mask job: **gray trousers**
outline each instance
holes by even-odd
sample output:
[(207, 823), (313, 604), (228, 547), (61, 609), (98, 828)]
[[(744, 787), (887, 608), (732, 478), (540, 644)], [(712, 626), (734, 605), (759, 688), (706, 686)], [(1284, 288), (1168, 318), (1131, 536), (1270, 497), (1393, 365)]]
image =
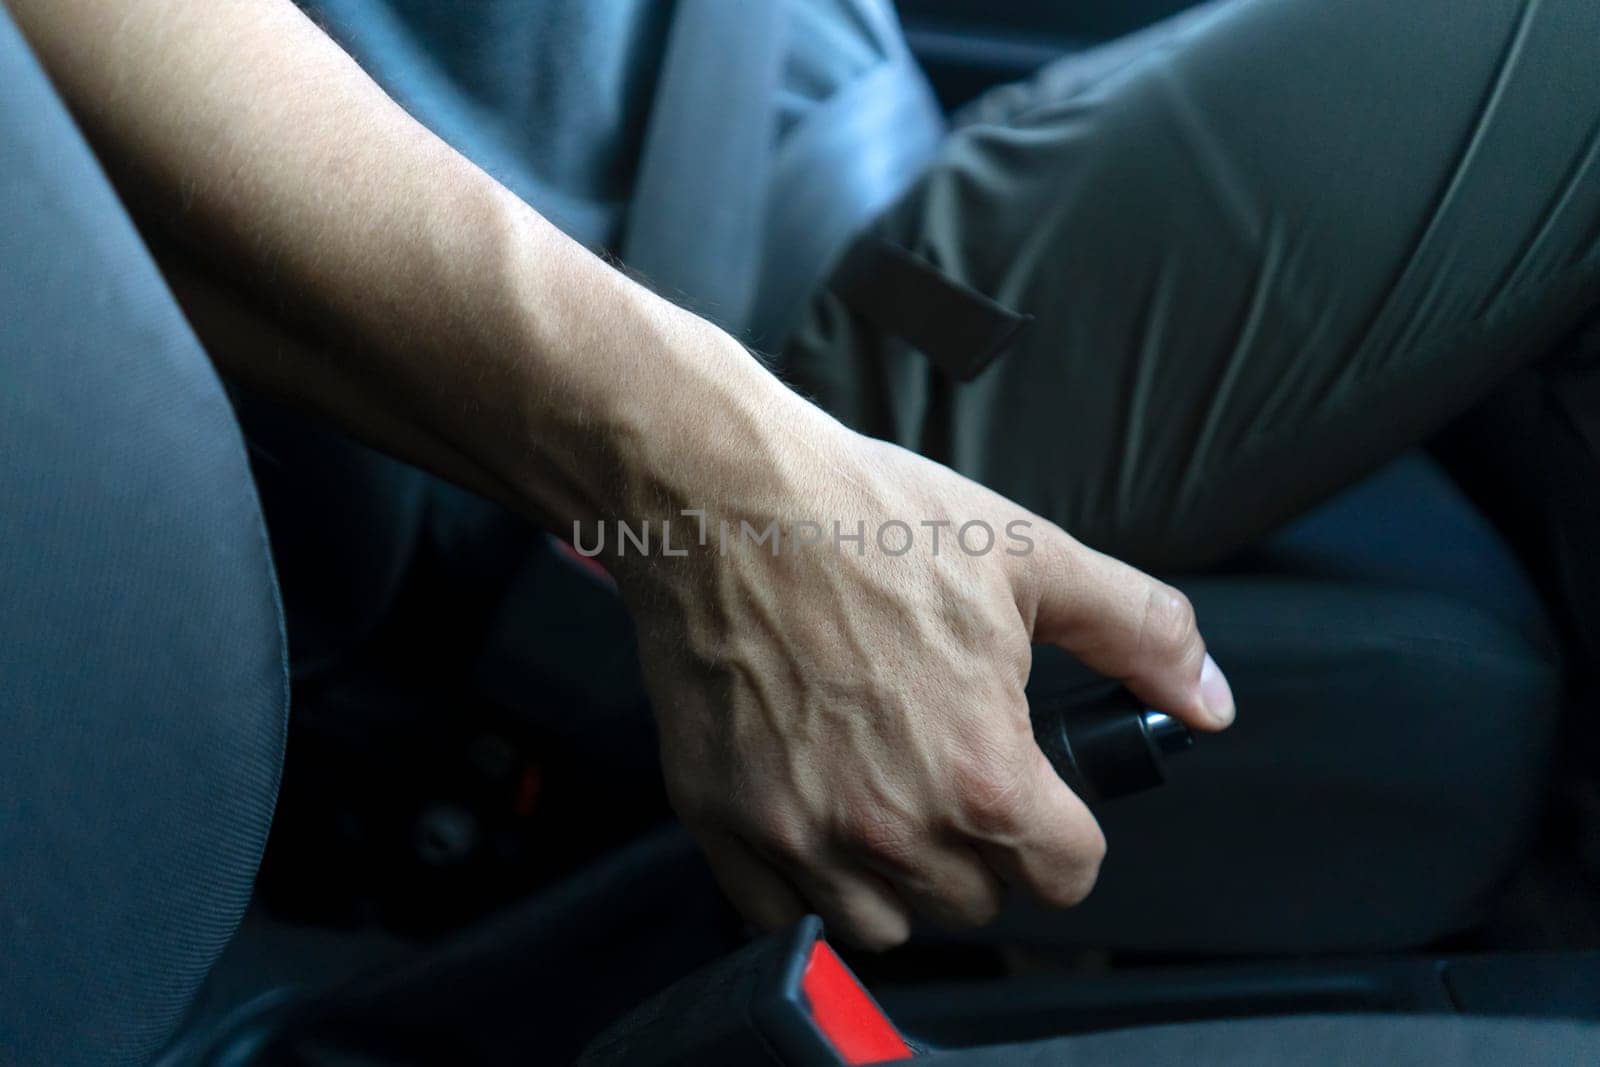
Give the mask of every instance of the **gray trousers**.
[(1365, 473), (1462, 411), (1512, 369), (1541, 355), (1600, 304), (1600, 6), (1586, 1), (1233, 0), (1208, 6), (984, 96), (962, 116), (935, 164), (868, 236), (906, 249), (953, 280), (1035, 321), (1023, 338), (971, 381), (959, 381), (888, 332), (839, 283), (819, 296), (785, 356), (789, 378), (855, 427), (930, 454), (1048, 517), (1089, 543), (1146, 566), (1181, 568), (1217, 559)]

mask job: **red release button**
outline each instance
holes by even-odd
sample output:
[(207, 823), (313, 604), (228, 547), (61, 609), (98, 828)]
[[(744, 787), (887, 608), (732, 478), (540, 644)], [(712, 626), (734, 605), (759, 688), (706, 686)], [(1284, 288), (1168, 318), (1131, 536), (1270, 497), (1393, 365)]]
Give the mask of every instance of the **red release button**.
[(849, 970), (825, 942), (819, 940), (813, 946), (801, 983), (816, 1024), (841, 1057), (852, 1067), (911, 1058), (913, 1053), (886, 1016), (881, 1012)]

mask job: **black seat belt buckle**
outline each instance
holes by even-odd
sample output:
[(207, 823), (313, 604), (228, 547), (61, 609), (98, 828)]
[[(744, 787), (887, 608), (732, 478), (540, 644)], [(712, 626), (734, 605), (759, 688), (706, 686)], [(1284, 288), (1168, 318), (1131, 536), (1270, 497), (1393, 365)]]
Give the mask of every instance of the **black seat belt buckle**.
[(742, 950), (683, 980), (614, 1025), (585, 1052), (579, 1063), (588, 1067), (663, 1067), (668, 1064), (768, 1064), (777, 1067), (856, 1067), (909, 1060), (917, 1054), (823, 937), (821, 919), (809, 915), (795, 925), (755, 941)]
[(773, 983), (760, 992), (752, 1013), (784, 1064), (799, 1067), (876, 1064), (909, 1060), (915, 1051), (823, 937), (821, 919), (809, 915), (787, 931), (787, 951)]

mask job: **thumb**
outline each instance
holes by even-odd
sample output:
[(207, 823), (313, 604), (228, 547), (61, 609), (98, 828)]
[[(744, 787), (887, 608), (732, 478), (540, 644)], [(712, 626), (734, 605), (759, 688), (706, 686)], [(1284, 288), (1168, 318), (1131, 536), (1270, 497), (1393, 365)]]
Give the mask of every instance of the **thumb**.
[(1120, 680), (1142, 701), (1199, 729), (1219, 730), (1230, 724), (1235, 716), (1234, 700), (1226, 678), (1206, 650), (1191, 603), (1182, 592), (1130, 566), (1082, 545), (1057, 528), (1040, 541), (1040, 550), (1018, 560), (1024, 566), (1023, 589), (1031, 591), (1034, 608), (1033, 641), (1061, 646), (1097, 672)]

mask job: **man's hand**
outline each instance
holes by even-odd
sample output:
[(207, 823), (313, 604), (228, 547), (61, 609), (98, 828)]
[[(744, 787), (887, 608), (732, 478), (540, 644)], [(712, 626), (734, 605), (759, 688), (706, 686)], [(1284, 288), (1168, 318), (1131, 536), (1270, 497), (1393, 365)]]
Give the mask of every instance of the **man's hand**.
[[(748, 919), (771, 928), (815, 909), (837, 933), (868, 947), (889, 947), (907, 938), (913, 913), (946, 925), (980, 925), (995, 916), (1006, 884), (1022, 886), (1050, 905), (1080, 902), (1094, 884), (1106, 843), (1087, 807), (1062, 783), (1034, 742), (1024, 692), (1034, 642), (1059, 644), (1102, 672), (1123, 680), (1144, 700), (1203, 730), (1224, 728), (1235, 713), (1227, 683), (1207, 654), (1187, 599), (1179, 592), (1072, 540), (1060, 529), (948, 469), (891, 445), (859, 437), (820, 417), (762, 496), (769, 506), (719, 515), (717, 500), (702, 503), (707, 512), (673, 522), (674, 548), (695, 542), (690, 557), (615, 561), (639, 623), (646, 670), (658, 711), (664, 768), (674, 807), (705, 850), (722, 886)], [(780, 537), (758, 540), (775, 520)]]

